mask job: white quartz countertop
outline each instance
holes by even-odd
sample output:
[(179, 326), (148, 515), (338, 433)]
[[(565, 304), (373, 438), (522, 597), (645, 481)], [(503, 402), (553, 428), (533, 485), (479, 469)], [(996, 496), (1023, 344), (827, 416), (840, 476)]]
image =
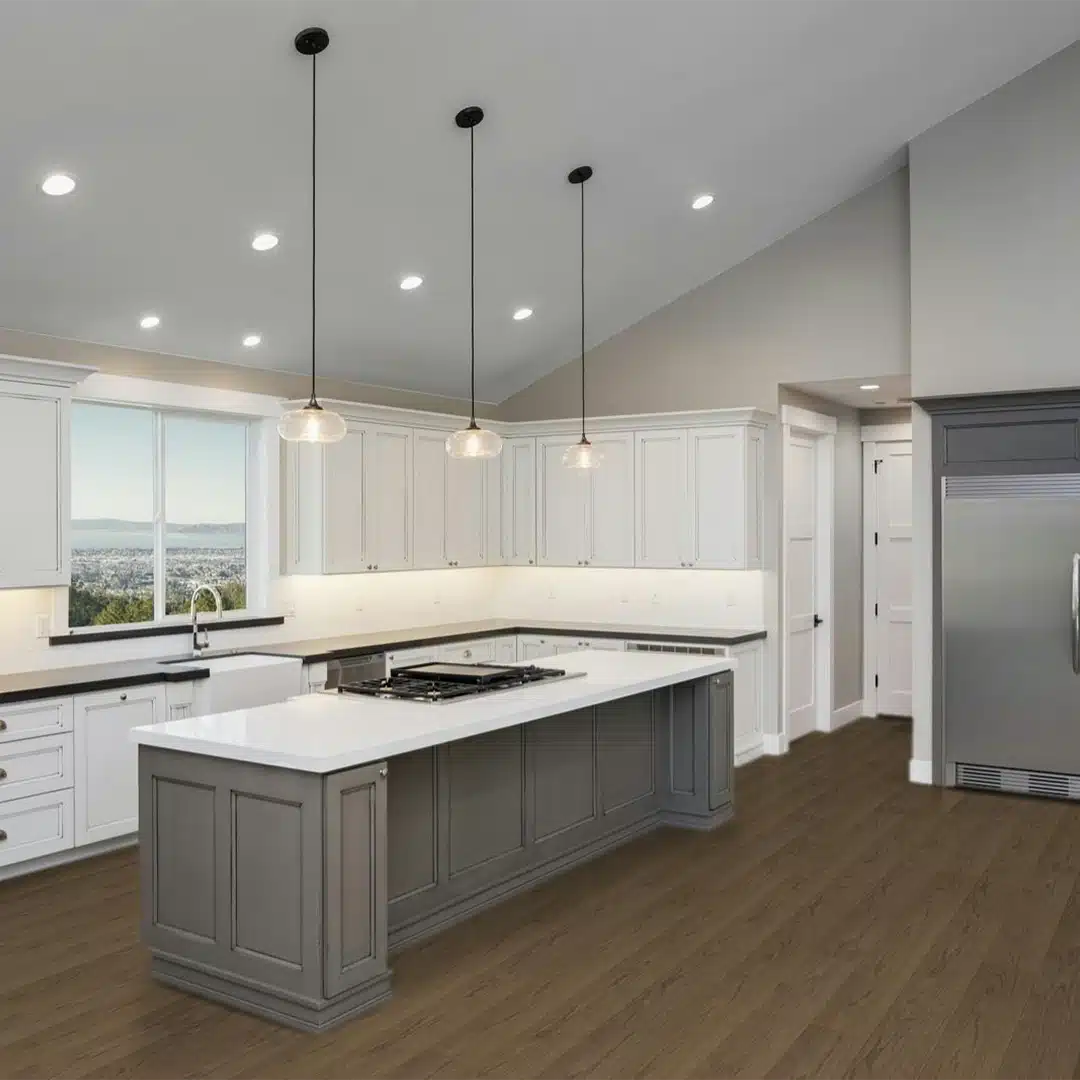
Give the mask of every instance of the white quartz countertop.
[(580, 651), (542, 662), (546, 666), (584, 673), (579, 677), (436, 704), (387, 700), (332, 693), (304, 695), (277, 704), (135, 728), (130, 737), (139, 744), (214, 757), (316, 773), (328, 773), (602, 703), (733, 669), (736, 661), (726, 658), (669, 654)]

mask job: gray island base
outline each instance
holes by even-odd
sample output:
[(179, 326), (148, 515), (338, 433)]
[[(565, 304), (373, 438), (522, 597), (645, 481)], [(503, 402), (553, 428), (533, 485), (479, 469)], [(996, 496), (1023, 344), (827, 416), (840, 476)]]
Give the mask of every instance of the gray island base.
[(305, 1030), (324, 1030), (376, 1006), (391, 996), (393, 950), (434, 932), (510, 895), (663, 825), (712, 830), (733, 815), (732, 672), (723, 672), (334, 772), (302, 771), (147, 745), (139, 748), (142, 932), (156, 978), (173, 986)]

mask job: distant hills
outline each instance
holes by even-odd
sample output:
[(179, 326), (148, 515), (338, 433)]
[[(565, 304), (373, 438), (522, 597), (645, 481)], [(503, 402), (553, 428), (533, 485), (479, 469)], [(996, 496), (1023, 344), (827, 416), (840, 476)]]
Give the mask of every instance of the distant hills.
[[(84, 531), (145, 532), (153, 528), (150, 521), (133, 521), (121, 519), (98, 518), (96, 519), (72, 519), (72, 528)], [(246, 531), (246, 523), (205, 523), (185, 524), (168, 522), (166, 527), (169, 532), (175, 534), (213, 534), (218, 536), (225, 534), (243, 537)]]

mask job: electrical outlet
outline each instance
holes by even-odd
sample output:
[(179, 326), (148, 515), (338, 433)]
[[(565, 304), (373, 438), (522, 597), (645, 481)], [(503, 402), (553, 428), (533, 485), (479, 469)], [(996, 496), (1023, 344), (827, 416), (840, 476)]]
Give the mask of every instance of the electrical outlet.
[(657, 593), (651, 593), (651, 604), (657, 605), (660, 603), (659, 594)]
[(733, 591), (728, 591), (726, 595), (726, 606), (729, 608), (733, 608), (737, 606), (735, 595)]
[(49, 616), (46, 614), (38, 614), (36, 617), (36, 637), (42, 639), (49, 637)]

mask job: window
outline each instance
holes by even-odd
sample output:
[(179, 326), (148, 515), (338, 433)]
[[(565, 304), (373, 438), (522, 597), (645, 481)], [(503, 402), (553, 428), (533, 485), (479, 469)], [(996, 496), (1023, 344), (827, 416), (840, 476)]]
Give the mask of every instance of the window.
[[(247, 591), (247, 422), (208, 415), (76, 402), (72, 408), (71, 439), (72, 575), (69, 597), (68, 627), (148, 622), (188, 612), (193, 588), (204, 583), (218, 587), (225, 610), (244, 609)], [(199, 610), (213, 610), (212, 596), (200, 596)]]

